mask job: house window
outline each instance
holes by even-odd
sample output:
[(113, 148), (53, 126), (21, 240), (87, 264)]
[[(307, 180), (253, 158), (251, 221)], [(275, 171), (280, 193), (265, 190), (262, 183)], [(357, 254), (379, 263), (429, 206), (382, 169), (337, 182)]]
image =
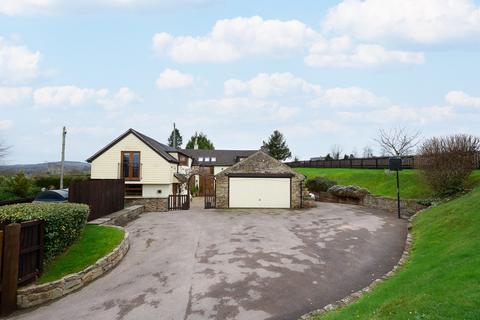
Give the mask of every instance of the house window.
[(205, 162), (210, 162), (210, 157), (205, 157)]
[(125, 187), (125, 196), (142, 196), (143, 189), (143, 185), (139, 184), (126, 184)]
[(211, 162), (216, 162), (216, 157), (211, 157)]
[(140, 152), (136, 151), (123, 151), (122, 154), (122, 175), (125, 180), (140, 180)]
[(183, 155), (179, 154), (179, 162), (181, 166), (188, 166), (188, 157), (187, 157)]
[(203, 157), (199, 157), (198, 160), (199, 162), (203, 162), (204, 160), (204, 158)]

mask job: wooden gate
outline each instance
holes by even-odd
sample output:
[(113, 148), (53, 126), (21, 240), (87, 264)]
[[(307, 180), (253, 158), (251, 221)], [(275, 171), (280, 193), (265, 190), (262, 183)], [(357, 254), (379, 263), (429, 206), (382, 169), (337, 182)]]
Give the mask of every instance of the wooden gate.
[(0, 290), (0, 307), (2, 315), (7, 315), (16, 309), (16, 294), (18, 286), (27, 284), (37, 279), (43, 271), (43, 257), (44, 223), (38, 220), (25, 222), (9, 224), (0, 226), (0, 273), (1, 277)]
[(190, 202), (189, 195), (169, 195), (168, 198), (168, 209), (169, 211), (176, 210), (189, 210), (190, 208)]

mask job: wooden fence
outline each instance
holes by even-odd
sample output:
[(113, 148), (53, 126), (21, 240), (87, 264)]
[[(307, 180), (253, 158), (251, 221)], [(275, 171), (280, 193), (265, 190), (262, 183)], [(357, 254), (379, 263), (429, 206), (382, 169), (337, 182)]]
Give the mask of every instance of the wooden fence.
[(19, 199), (9, 200), (0, 201), (0, 206), (11, 205), (13, 204), (28, 203), (32, 202), (35, 199), (33, 198), (23, 198)]
[(188, 210), (190, 207), (190, 199), (189, 195), (169, 195), (168, 198), (168, 209), (169, 211), (174, 210)]
[(93, 220), (109, 214), (124, 209), (125, 184), (123, 179), (93, 179), (95, 180), (80, 181), (72, 182), (69, 188), (69, 202), (87, 204), (90, 208), (90, 214), (88, 220)]
[[(354, 168), (377, 169), (384, 169), (388, 168), (389, 157), (376, 157), (372, 158), (343, 159), (339, 160), (318, 160), (296, 161), (285, 163), (293, 168), (301, 167), (314, 168)], [(411, 169), (415, 167), (415, 158), (412, 156), (402, 157), (402, 169)]]
[(43, 257), (44, 223), (38, 220), (25, 222), (9, 224), (0, 226), (0, 311), (1, 315), (8, 315), (16, 309), (17, 288), (21, 285), (25, 285), (35, 280), (43, 272)]

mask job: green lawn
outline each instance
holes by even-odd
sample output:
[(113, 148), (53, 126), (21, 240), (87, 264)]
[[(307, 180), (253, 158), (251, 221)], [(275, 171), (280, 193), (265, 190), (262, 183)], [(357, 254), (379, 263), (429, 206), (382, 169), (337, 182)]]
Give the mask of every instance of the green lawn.
[[(333, 180), (342, 185), (356, 185), (368, 189), (372, 194), (381, 196), (392, 197), (396, 197), (396, 176), (394, 173), (386, 174), (385, 170), (369, 169), (355, 169), (313, 168), (296, 168), (295, 170), (307, 176), (307, 178), (313, 178), (318, 176), (322, 176)], [(401, 193), (401, 197), (405, 199), (427, 199), (433, 196), (432, 192), (423, 180), (421, 174), (418, 170), (404, 170), (400, 172)], [(473, 187), (480, 184), (480, 170), (476, 170), (472, 175), (469, 182), (469, 187)]]
[(413, 226), (414, 242), (409, 262), (392, 278), (382, 284), (358, 301), (344, 308), (327, 314), (322, 317), (313, 317), (314, 320), (391, 319), (480, 319), (480, 187), (472, 192), (460, 198), (429, 209), (420, 214), (415, 220)]
[(65, 253), (59, 256), (46, 267), (42, 276), (38, 279), (37, 283), (45, 283), (59, 279), (68, 274), (80, 271), (96, 262), (100, 258), (106, 255), (119, 245), (124, 236), (124, 231), (118, 228), (103, 226), (87, 224), (81, 238), (76, 241)]

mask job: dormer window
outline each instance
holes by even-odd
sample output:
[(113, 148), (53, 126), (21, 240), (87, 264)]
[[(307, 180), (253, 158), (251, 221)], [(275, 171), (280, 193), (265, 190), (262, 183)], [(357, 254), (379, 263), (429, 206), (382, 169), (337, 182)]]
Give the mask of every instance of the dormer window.
[(203, 162), (204, 160), (204, 158), (203, 157), (199, 157), (198, 160), (199, 162)]
[(210, 157), (205, 157), (205, 162), (210, 162)]
[(216, 157), (211, 157), (211, 162), (216, 162)]

